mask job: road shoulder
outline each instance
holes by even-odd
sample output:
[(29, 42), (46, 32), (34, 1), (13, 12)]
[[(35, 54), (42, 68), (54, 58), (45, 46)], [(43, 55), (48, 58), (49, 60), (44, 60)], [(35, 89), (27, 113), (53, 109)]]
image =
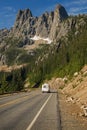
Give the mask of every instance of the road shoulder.
[(58, 100), (60, 109), (61, 120), (61, 124), (62, 130), (87, 130), (87, 118), (85, 117), (80, 116), (78, 113), (78, 111), (80, 111), (78, 106), (75, 104), (71, 104), (73, 103), (66, 102), (66, 98), (64, 94), (60, 92), (58, 94), (59, 99), (58, 97), (59, 101)]

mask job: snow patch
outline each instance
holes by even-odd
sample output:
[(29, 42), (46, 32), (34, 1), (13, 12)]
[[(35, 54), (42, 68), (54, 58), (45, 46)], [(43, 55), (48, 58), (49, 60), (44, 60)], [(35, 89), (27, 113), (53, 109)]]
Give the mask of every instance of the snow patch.
[(43, 38), (39, 36), (35, 36), (37, 35), (33, 36), (35, 37), (29, 38), (35, 41), (40, 40), (48, 41), (46, 42), (49, 44), (53, 43), (51, 42), (53, 41), (48, 38)]

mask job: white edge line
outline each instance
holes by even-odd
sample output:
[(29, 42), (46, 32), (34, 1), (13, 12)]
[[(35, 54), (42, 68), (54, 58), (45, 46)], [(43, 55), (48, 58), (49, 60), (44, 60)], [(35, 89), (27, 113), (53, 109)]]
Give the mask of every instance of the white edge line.
[(43, 105), (37, 113), (33, 120), (32, 121), (29, 125), (26, 130), (30, 130), (36, 121), (42, 111), (51, 97), (53, 95), (51, 94)]

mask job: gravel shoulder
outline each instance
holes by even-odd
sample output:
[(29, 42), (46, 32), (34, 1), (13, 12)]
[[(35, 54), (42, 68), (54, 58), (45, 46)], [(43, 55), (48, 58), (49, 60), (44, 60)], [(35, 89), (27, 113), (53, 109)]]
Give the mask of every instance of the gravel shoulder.
[(79, 114), (81, 110), (80, 109), (78, 105), (77, 107), (77, 105), (70, 102), (67, 102), (66, 99), (65, 95), (59, 91), (58, 93), (59, 101), (58, 100), (60, 109), (61, 120), (61, 124), (62, 130), (87, 130), (87, 117), (80, 116)]

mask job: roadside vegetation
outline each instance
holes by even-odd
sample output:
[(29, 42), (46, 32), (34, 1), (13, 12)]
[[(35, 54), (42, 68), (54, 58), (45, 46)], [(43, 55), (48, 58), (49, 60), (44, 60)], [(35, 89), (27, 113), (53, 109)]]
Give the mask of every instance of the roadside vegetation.
[(26, 72), (25, 68), (23, 68), (10, 72), (0, 72), (0, 94), (6, 93), (10, 93), (19, 91), (23, 90), (24, 86), (24, 82), (26, 78)]

